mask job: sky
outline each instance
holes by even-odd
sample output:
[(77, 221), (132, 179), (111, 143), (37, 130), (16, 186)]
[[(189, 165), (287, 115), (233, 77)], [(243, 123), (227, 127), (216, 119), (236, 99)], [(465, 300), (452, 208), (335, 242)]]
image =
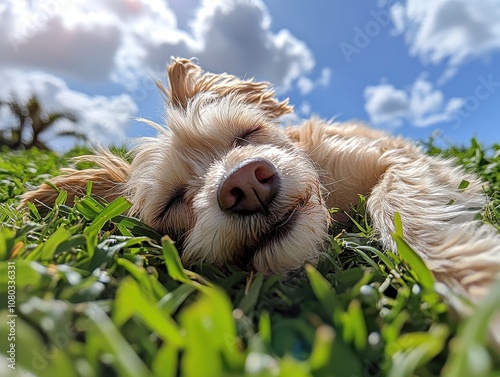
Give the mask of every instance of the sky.
[[(356, 119), (394, 134), (417, 140), (425, 140), (437, 132), (445, 143), (467, 144), (473, 135), (486, 145), (500, 142), (500, 0), (320, 0), (314, 1), (274, 0), (0, 0), (0, 101), (14, 98), (24, 101), (35, 93), (48, 111), (70, 110), (77, 115), (79, 123), (59, 122), (53, 131), (73, 129), (86, 133), (94, 145), (122, 145), (136, 137), (154, 135), (156, 131), (137, 121), (139, 116), (162, 124), (165, 104), (155, 85), (155, 80), (165, 80), (165, 68), (172, 56), (194, 58), (207, 71), (228, 73), (273, 83), (280, 98), (289, 97), (296, 114), (286, 121), (295, 122), (314, 116), (341, 121)], [(75, 142), (68, 138), (55, 138), (49, 133), (45, 140), (53, 149), (65, 151)], [(0, 128), (9, 127), (14, 120), (4, 105), (0, 110)]]

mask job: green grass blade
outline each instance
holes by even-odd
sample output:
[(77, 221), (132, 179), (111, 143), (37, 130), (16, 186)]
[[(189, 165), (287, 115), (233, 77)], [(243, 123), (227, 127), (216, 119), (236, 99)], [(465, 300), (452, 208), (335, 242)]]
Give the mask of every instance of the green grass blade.
[(431, 290), (435, 289), (434, 288), (435, 281), (434, 277), (421, 258), (404, 240), (399, 234), (395, 233), (393, 237), (397, 245), (398, 253), (401, 257), (406, 263), (414, 277), (420, 285), (426, 289)]
[[(467, 377), (471, 376), (480, 377), (488, 377), (493, 375), (492, 370), (493, 362), (487, 348), (488, 335), (489, 331), (496, 331), (496, 337), (499, 338), (498, 331), (500, 327), (500, 279), (498, 279), (484, 299), (479, 303), (475, 312), (470, 318), (465, 321), (459, 330), (459, 337), (453, 340), (452, 346), (454, 350), (444, 368), (443, 377)], [(492, 321), (496, 321), (493, 325)]]
[(163, 255), (168, 272), (171, 278), (180, 282), (185, 283), (191, 284), (191, 280), (189, 278), (186, 274), (183, 267), (177, 250), (174, 245), (173, 241), (167, 236), (162, 238), (162, 245)]
[(95, 219), (98, 215), (105, 207), (90, 196), (86, 196), (81, 199), (75, 199), (75, 209), (84, 216), (87, 220), (91, 221)]
[(84, 232), (89, 238), (95, 237), (104, 225), (105, 223), (109, 221), (113, 218), (122, 214), (130, 208), (132, 204), (125, 198), (121, 197), (116, 199), (105, 207), (93, 220), (89, 227), (86, 228)]
[(152, 363), (152, 370), (155, 377), (176, 377), (177, 375), (179, 353), (179, 349), (174, 345), (168, 342), (164, 343), (158, 351)]
[(91, 224), (84, 231), (84, 233), (87, 238), (87, 251), (89, 255), (88, 259), (91, 260), (94, 256), (95, 252), (95, 248), (98, 242), (98, 235), (100, 231), (105, 224), (113, 218), (123, 213), (128, 210), (131, 206), (130, 202), (126, 199), (122, 197), (116, 199), (105, 207), (93, 220)]
[(113, 320), (119, 327), (123, 326), (130, 317), (136, 316), (143, 320), (146, 325), (162, 339), (180, 348), (185, 343), (178, 326), (172, 318), (168, 316), (143, 294), (135, 281), (131, 279), (126, 279), (121, 284), (117, 292), (114, 303)]
[(126, 377), (149, 376), (151, 372), (133, 349), (124, 338), (116, 326), (100, 307), (92, 303), (88, 303), (83, 311), (91, 321), (94, 328), (88, 332), (94, 336), (98, 336), (98, 343), (102, 351), (113, 355), (113, 366), (120, 376)]
[[(410, 333), (400, 336), (390, 349), (396, 350), (392, 362), (392, 367), (387, 377), (410, 377), (416, 375), (416, 371), (418, 367), (426, 365), (429, 361), (443, 351), (448, 334), (448, 327), (440, 325), (430, 329), (427, 333)], [(474, 376), (470, 374), (469, 376)], [(458, 377), (458, 375), (453, 376)]]
[(367, 332), (366, 325), (361, 308), (359, 301), (355, 300), (352, 300), (342, 318), (343, 320), (344, 338), (347, 343), (353, 343), (356, 349), (359, 351), (363, 350), (366, 346), (367, 342)]
[(149, 238), (145, 237), (132, 237), (125, 240), (121, 242), (116, 242), (121, 238), (115, 237), (111, 237), (104, 240), (104, 241), (97, 245), (97, 249), (99, 252), (95, 254), (91, 261), (88, 264), (87, 269), (92, 270), (110, 263), (113, 257), (118, 254), (121, 250), (144, 243), (149, 241)]
[(161, 239), (161, 235), (156, 231), (152, 228), (134, 218), (123, 216), (117, 216), (113, 221), (116, 225), (120, 227), (120, 229), (127, 229), (130, 233), (131, 236), (144, 236), (156, 241), (158, 241)]
[(153, 276), (149, 275), (145, 269), (136, 265), (127, 259), (123, 258), (116, 259), (116, 264), (124, 268), (140, 285), (144, 295), (146, 295), (151, 299), (164, 297), (167, 293), (165, 287), (156, 279)]
[(333, 348), (333, 344), (335, 339), (335, 334), (334, 330), (330, 327), (325, 325), (321, 325), (316, 331), (315, 339), (309, 363), (312, 370), (317, 370), (322, 368), (327, 365), (331, 357), (332, 352)]
[(7, 260), (10, 256), (11, 251), (14, 247), (15, 243), (15, 232), (7, 228), (0, 228), (0, 260)]
[(49, 238), (48, 240), (41, 244), (31, 253), (25, 258), (28, 260), (48, 260), (52, 259), (57, 249), (62, 243), (67, 241), (71, 236), (69, 232), (64, 226), (60, 226)]
[(262, 312), (259, 318), (259, 322), (258, 326), (259, 332), (260, 337), (265, 344), (270, 345), (271, 343), (272, 332), (272, 328), (270, 316), (268, 312)]
[(311, 265), (306, 265), (306, 272), (310, 282), (312, 288), (315, 295), (321, 304), (326, 313), (333, 313), (333, 319), (334, 323), (338, 326), (342, 326), (342, 314), (344, 313), (342, 306), (329, 282)]
[(182, 375), (187, 377), (206, 376), (222, 376), (223, 360), (234, 370), (239, 370), (243, 367), (244, 359), (238, 348), (235, 325), (233, 320), (231, 305), (226, 295), (218, 289), (209, 287), (204, 287), (200, 298), (181, 313), (180, 318), (180, 323), (186, 331), (186, 346), (184, 356), (181, 362)]
[(167, 315), (172, 315), (185, 301), (197, 288), (193, 285), (189, 284), (181, 284), (174, 290), (166, 294), (161, 298), (157, 304)]
[(398, 212), (397, 211), (394, 215), (395, 234), (402, 238), (403, 238), (403, 226), (400, 213)]
[(264, 278), (262, 273), (256, 273), (247, 294), (243, 297), (238, 306), (245, 314), (247, 314), (254, 309), (258, 301), (260, 292), (262, 287)]

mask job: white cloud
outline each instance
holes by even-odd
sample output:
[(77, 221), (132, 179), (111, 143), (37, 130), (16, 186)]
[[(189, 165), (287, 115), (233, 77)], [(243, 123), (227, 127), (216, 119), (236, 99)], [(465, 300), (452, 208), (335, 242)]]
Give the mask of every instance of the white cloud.
[(329, 85), (331, 76), (331, 70), (327, 67), (323, 68), (319, 77), (314, 80), (308, 77), (304, 76), (299, 77), (297, 81), (297, 86), (302, 95), (305, 95), (309, 93), (317, 87), (326, 87)]
[(86, 80), (101, 80), (109, 77), (129, 87), (133, 87), (142, 75), (163, 76), (164, 68), (171, 56), (196, 57), (206, 69), (217, 72), (226, 71), (233, 74), (271, 81), (283, 91), (289, 90), (296, 80), (309, 74), (315, 65), (313, 55), (307, 46), (283, 28), (276, 33), (271, 30), (271, 18), (262, 0), (239, 0), (203, 1), (191, 23), (191, 28), (188, 32), (178, 28), (176, 15), (163, 0), (108, 1), (90, 0), (54, 0), (50, 2), (31, 2), (27, 0), (7, 0), (0, 8), (0, 66), (10, 66), (43, 69), (53, 73), (68, 75)]
[(432, 83), (427, 80), (425, 75), (421, 75), (411, 86), (409, 89), (399, 89), (390, 84), (384, 83), (374, 86), (369, 86), (365, 88), (364, 93), (366, 102), (365, 107), (372, 123), (379, 125), (385, 125), (391, 127), (397, 127), (403, 124), (404, 121), (408, 121), (412, 124), (418, 127), (424, 127), (443, 122), (450, 121), (456, 113), (464, 104), (464, 100), (460, 98), (452, 98), (445, 103), (443, 92), (434, 88)]
[(297, 85), (299, 89), (300, 92), (304, 95), (310, 93), (314, 88), (314, 83), (310, 78), (306, 77), (300, 77), (297, 81)]
[(331, 69), (324, 67), (321, 72), (321, 76), (317, 79), (317, 84), (324, 87), (328, 86), (330, 82), (331, 76)]
[(302, 116), (306, 117), (310, 116), (311, 112), (311, 106), (309, 102), (307, 101), (303, 101), (300, 106), (299, 108), (299, 112)]
[(426, 63), (438, 64), (444, 62), (448, 66), (440, 81), (445, 81), (454, 75), (460, 66), (468, 60), (486, 56), (496, 50), (500, 49), (500, 4), (499, 0), (408, 0), (404, 3), (397, 3), (390, 7), (396, 33), (404, 33), (407, 41), (410, 45), (410, 52)]
[[(71, 2), (62, 1), (44, 2), (37, 2), (32, 6), (26, 1), (7, 0), (0, 9), (0, 66), (34, 68), (82, 78), (86, 80), (90, 79), (94, 80), (106, 78), (113, 68), (115, 55), (121, 44), (121, 32), (118, 26), (111, 17), (105, 17), (102, 12), (85, 12), (79, 9)], [(42, 6), (52, 4), (46, 8)]]
[(379, 85), (366, 87), (364, 93), (366, 101), (365, 108), (369, 115), (372, 123), (377, 124), (387, 124), (397, 126), (401, 125), (402, 121), (401, 118), (404, 118), (409, 111), (409, 101), (407, 93), (405, 91), (397, 89), (393, 86), (389, 84), (381, 84)]
[(399, 3), (395, 3), (390, 9), (391, 17), (395, 28), (395, 32), (398, 34), (402, 33), (405, 31), (406, 25), (405, 7), (403, 4)]
[[(267, 80), (279, 87), (282, 92), (291, 88), (293, 82), (306, 75), (313, 69), (315, 62), (311, 52), (305, 44), (293, 36), (289, 31), (284, 29), (274, 34), (271, 29), (271, 18), (263, 2), (259, 0), (229, 0), (215, 1), (204, 0), (192, 22), (192, 33), (179, 38), (178, 42), (174, 46), (170, 40), (159, 40), (149, 44), (144, 58), (147, 64), (152, 67), (163, 66), (171, 55), (193, 56), (198, 58), (201, 65), (207, 70), (215, 72), (227, 72), (244, 77), (254, 77), (260, 80)], [(145, 43), (149, 36), (145, 35)]]
[[(1, 100), (8, 101), (14, 97), (24, 103), (32, 94), (36, 94), (46, 111), (69, 111), (75, 114), (78, 119), (77, 125), (65, 120), (54, 124), (54, 132), (62, 130), (74, 130), (85, 133), (92, 144), (109, 144), (120, 145), (126, 142), (126, 130), (132, 120), (132, 116), (137, 112), (137, 106), (130, 96), (124, 94), (112, 97), (92, 96), (70, 89), (62, 79), (48, 73), (37, 71), (28, 72), (14, 69), (0, 71), (0, 86), (4, 92), (0, 95)], [(51, 138), (55, 133), (50, 133), (43, 138), (48, 145), (59, 150), (63, 150), (71, 147), (73, 141), (67, 140), (65, 145)], [(11, 120), (8, 112), (4, 108), (0, 115), (0, 125), (4, 127), (8, 126)]]

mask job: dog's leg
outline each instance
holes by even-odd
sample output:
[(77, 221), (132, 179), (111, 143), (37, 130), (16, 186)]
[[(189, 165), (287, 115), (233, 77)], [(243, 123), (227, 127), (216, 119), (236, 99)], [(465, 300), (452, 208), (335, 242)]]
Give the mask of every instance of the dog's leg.
[[(487, 202), (483, 189), (483, 183), (475, 176), (454, 165), (453, 161), (427, 156), (417, 146), (402, 139), (391, 137), (381, 132), (353, 125), (335, 127), (316, 119), (308, 121), (301, 127), (286, 130), (289, 137), (317, 163), (324, 186), (329, 190), (327, 204), (345, 209), (356, 204), (357, 194), (367, 195), (367, 210), (372, 220), (372, 225), (385, 249), (396, 251), (396, 244), (392, 237), (395, 231), (394, 220), (395, 213), (400, 213), (406, 242), (419, 254), (438, 281), (444, 284), (457, 294), (477, 303), (482, 299), (495, 279), (500, 278), (500, 236), (494, 227), (475, 219)], [(449, 300), (453, 307), (463, 315), (471, 308), (450, 295)]]
[(378, 183), (374, 186), (367, 200), (367, 208), (372, 220), (374, 228), (378, 233), (384, 246), (389, 249), (396, 249), (392, 236), (394, 229), (394, 216), (397, 211), (401, 215), (405, 240), (425, 261), (438, 280), (463, 293), (474, 301), (481, 299), (491, 284), (500, 274), (500, 237), (496, 229), (475, 219), (486, 203), (481, 182), (474, 176), (464, 172), (462, 168), (453, 166), (453, 162), (425, 155), (416, 148), (412, 148), (411, 153), (406, 150), (388, 151), (381, 156), (381, 161), (388, 167)]
[(80, 197), (85, 195), (88, 182), (92, 182), (92, 194), (98, 198), (103, 199), (108, 202), (113, 200), (123, 194), (123, 185), (128, 178), (130, 166), (125, 160), (106, 151), (101, 151), (100, 154), (80, 157), (75, 160), (81, 162), (91, 162), (97, 164), (100, 168), (95, 168), (80, 170), (69, 168), (61, 170), (63, 174), (52, 179), (35, 190), (27, 192), (21, 197), (21, 206), (32, 201), (42, 213), (53, 207), (60, 190), (66, 191), (68, 195), (66, 204), (73, 205), (75, 197)]
[(354, 124), (332, 126), (316, 118), (305, 122), (302, 127), (288, 129), (287, 134), (299, 147), (307, 152), (319, 167), (323, 185), (329, 190), (327, 204), (347, 210), (357, 203), (357, 194), (368, 196), (367, 207), (374, 227), (386, 249), (395, 250), (396, 245), (391, 235), (395, 232), (394, 217), (396, 211), (401, 215), (405, 239), (412, 248), (422, 257), (438, 279), (466, 294), (476, 301), (484, 295), (490, 285), (500, 273), (500, 236), (494, 228), (475, 219), (487, 203), (483, 190), (483, 184), (475, 175), (467, 173), (452, 161), (426, 155), (415, 145), (403, 139), (392, 137), (382, 132)]
[[(397, 211), (401, 216), (405, 240), (422, 258), (437, 280), (447, 286), (453, 293), (444, 295), (448, 302), (460, 315), (470, 315), (471, 308), (460, 297), (470, 300), (475, 304), (485, 297), (494, 281), (500, 277), (500, 236), (495, 228), (476, 219), (486, 202), (481, 183), (475, 176), (465, 173), (462, 168), (453, 166), (453, 162), (427, 156), (418, 150), (408, 155), (399, 151), (388, 152), (381, 156), (381, 160), (386, 160), (387, 169), (367, 199), (367, 209), (371, 217), (373, 225), (386, 249), (395, 250), (396, 246), (392, 238), (394, 227), (394, 216)], [(490, 335), (496, 347), (500, 347), (500, 313), (497, 314), (490, 327)]]

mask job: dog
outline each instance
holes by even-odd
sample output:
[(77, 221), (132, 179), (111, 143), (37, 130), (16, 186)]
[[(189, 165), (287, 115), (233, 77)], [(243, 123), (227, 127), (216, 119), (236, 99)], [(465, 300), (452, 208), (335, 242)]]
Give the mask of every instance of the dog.
[(335, 124), (316, 118), (306, 120), (299, 126), (283, 128), (278, 121), (281, 116), (293, 111), (287, 100), (278, 100), (270, 84), (240, 79), (232, 75), (205, 73), (191, 60), (175, 58), (168, 68), (168, 86), (158, 84), (166, 100), (166, 127), (144, 120), (158, 130), (158, 136), (139, 139), (131, 151), (132, 163), (105, 151), (80, 159), (96, 163), (100, 167), (86, 170), (65, 169), (61, 175), (22, 197), (23, 202), (33, 202), (40, 208), (53, 205), (58, 193), (54, 187), (68, 192), (68, 204), (85, 193), (88, 180), (93, 182), (93, 194), (107, 201), (125, 195), (132, 203), (130, 214), (176, 241), (186, 267), (202, 261), (221, 266), (228, 263), (268, 274), (286, 272), (301, 268), (306, 263), (316, 264), (319, 256), (325, 249), (325, 242), (332, 219), (330, 208), (335, 207), (350, 213), (360, 194), (367, 197), (367, 210), (378, 238), (385, 249), (396, 251), (394, 216), (399, 212), (404, 229), (404, 239), (419, 254), (438, 281), (445, 284), (450, 290), (475, 302), (480, 300), (500, 273), (500, 237), (495, 228), (475, 219), (487, 202), (482, 181), (450, 160), (428, 156), (414, 143), (356, 123)]

